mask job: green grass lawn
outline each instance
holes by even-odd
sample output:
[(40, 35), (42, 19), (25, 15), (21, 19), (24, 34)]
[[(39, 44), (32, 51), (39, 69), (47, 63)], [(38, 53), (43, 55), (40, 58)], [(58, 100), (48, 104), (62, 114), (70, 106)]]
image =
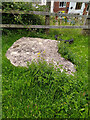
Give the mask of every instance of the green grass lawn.
[[(81, 29), (50, 29), (50, 31), (49, 35), (47, 35), (41, 31), (37, 32), (31, 32), (23, 30), (16, 30), (12, 31), (6, 30), (3, 31), (2, 40), (2, 91), (3, 89), (2, 96), (2, 111), (3, 109), (2, 116), (4, 118), (88, 118), (88, 65), (88, 42), (89, 36), (85, 36), (81, 34)], [(74, 38), (74, 43), (69, 45), (70, 44), (61, 43), (58, 45), (59, 51), (63, 57), (70, 60), (72, 62), (76, 65), (76, 70), (77, 70), (74, 76), (71, 75), (67, 76), (64, 71), (62, 74), (58, 68), (57, 72), (53, 67), (53, 65), (48, 65), (45, 61), (37, 63), (32, 63), (29, 67), (29, 68), (20, 67), (16, 67), (12, 65), (8, 59), (6, 58), (5, 54), (9, 47), (17, 40), (22, 37), (32, 37), (49, 38), (53, 40), (56, 39), (53, 37), (57, 34), (60, 35), (59, 38), (64, 39), (69, 39)]]

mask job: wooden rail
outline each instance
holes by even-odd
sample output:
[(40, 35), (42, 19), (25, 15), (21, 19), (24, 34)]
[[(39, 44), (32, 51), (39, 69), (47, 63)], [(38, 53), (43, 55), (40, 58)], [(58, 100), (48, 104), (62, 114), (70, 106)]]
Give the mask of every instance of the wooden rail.
[(58, 26), (52, 25), (54, 26), (48, 25), (22, 25), (8, 24), (0, 24), (0, 27), (3, 28), (79, 28), (90, 29), (89, 27), (85, 25), (81, 26)]
[[(90, 1), (90, 0), (60, 0), (60, 2), (85, 2), (85, 3)], [(54, 0), (55, 2), (59, 2), (59, 0)], [(47, 2), (50, 2), (52, 0), (47, 0)], [(40, 0), (36, 0), (38, 1)]]
[[(50, 16), (60, 16), (75, 17), (82, 17), (86, 18), (87, 21), (87, 19), (90, 20), (90, 14), (86, 15), (81, 15), (73, 14), (59, 13), (54, 13), (48, 12), (51, 10), (49, 9), (47, 10), (45, 11), (47, 12), (39, 11), (19, 11), (15, 10), (7, 11), (2, 11), (1, 9), (0, 13), (15, 14), (31, 14), (42, 15), (46, 16), (45, 19), (45, 25), (22, 25), (8, 24), (0, 24), (0, 27), (3, 28), (45, 28), (46, 30), (46, 31), (48, 34), (47, 30), (48, 32), (49, 28), (82, 28), (86, 30), (86, 29), (89, 30), (90, 28), (89, 21), (88, 24), (81, 26), (67, 26), (69, 25), (63, 26), (57, 26), (53, 25), (55, 26), (52, 25), (51, 27), (50, 22)], [(50, 4), (48, 3), (47, 2), (47, 7), (48, 5), (50, 9)], [(84, 0), (87, 2), (90, 2), (86, 0)], [(81, 2), (85, 2), (83, 1), (81, 0)]]
[[(23, 0), (23, 2), (35, 2), (40, 3), (40, 0)], [(64, 1), (65, 2), (76, 2), (76, 0), (61, 0), (59, 1), (62, 2)], [(89, 2), (89, 0), (77, 0), (79, 2)], [(14, 0), (14, 2), (22, 2), (22, 0)], [(47, 2), (51, 2), (51, 0), (47, 0)], [(53, 1), (58, 2), (59, 0), (55, 0)], [(9, 1), (7, 0), (6, 0), (7, 3)], [(13, 0), (8, 0), (10, 1), (11, 1)], [(4, 1), (5, 1), (5, 0), (4, 0)]]
[(44, 15), (55, 16), (62, 16), (75, 17), (81, 17), (88, 18), (86, 17), (90, 18), (90, 14), (89, 16), (87, 15), (80, 15), (74, 14), (70, 14), (56, 13), (47, 12), (39, 11), (22, 11), (13, 10), (9, 11), (0, 11), (0, 13), (4, 13), (15, 14), (31, 14), (42, 15), (46, 16)]

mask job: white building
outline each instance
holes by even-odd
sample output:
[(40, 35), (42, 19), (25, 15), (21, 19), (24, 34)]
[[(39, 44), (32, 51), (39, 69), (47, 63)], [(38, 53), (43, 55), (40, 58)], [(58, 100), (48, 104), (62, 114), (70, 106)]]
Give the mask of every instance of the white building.
[(75, 2), (70, 2), (69, 7), (68, 13), (70, 14), (71, 13), (83, 15), (83, 12), (85, 7), (85, 3)]

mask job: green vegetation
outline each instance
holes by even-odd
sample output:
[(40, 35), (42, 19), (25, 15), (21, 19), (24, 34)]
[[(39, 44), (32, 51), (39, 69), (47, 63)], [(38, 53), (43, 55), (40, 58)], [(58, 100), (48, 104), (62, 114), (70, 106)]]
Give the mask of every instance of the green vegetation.
[[(2, 88), (3, 92), (2, 96), (3, 104), (2, 102), (3, 108), (3, 118), (88, 118), (88, 65), (88, 36), (83, 36), (81, 33), (81, 29), (50, 29), (49, 35), (48, 36), (40, 29), (39, 31), (19, 30), (18, 29), (12, 30), (5, 29), (3, 30), (2, 41)], [(6, 57), (5, 54), (8, 49), (15, 41), (24, 36), (25, 37), (32, 37), (49, 38), (53, 40), (56, 39), (53, 37), (57, 34), (60, 35), (59, 38), (64, 39), (69, 39), (74, 38), (74, 42), (73, 44), (63, 43), (58, 44), (59, 51), (63, 57), (70, 60), (72, 62), (76, 65), (76, 70), (77, 70), (74, 76), (70, 75), (67, 76), (64, 71), (61, 73), (59, 69), (56, 71), (53, 66), (54, 65), (49, 65), (44, 61), (39, 62), (39, 64), (33, 62), (29, 67), (30, 68), (20, 67), (14, 67)]]
[[(2, 40), (2, 90), (3, 90), (2, 94), (2, 98), (3, 104), (2, 102), (3, 112), (2, 117), (5, 118), (88, 118), (88, 63), (88, 37), (90, 36), (85, 36), (81, 34), (81, 29), (50, 29), (50, 31), (48, 35), (44, 34), (44, 29), (22, 29), (24, 30), (18, 29), (3, 29)], [(74, 38), (74, 42), (75, 43), (71, 44), (60, 42), (58, 45), (58, 51), (65, 59), (69, 60), (76, 65), (76, 71), (74, 75), (74, 76), (65, 74), (65, 71), (61, 73), (59, 69), (56, 71), (51, 63), (49, 65), (44, 61), (39, 61), (39, 63), (34, 62), (33, 61), (31, 65), (28, 65), (28, 68), (22, 67), (16, 67), (12, 65), (5, 55), (9, 47), (17, 40), (22, 37), (31, 37), (48, 38), (54, 40), (54, 35), (59, 35), (59, 38), (67, 40), (73, 38)], [(25, 14), (21, 15), (9, 14), (3, 14), (2, 19), (2, 23), (7, 24), (9, 21), (9, 24), (21, 24), (25, 25), (29, 24), (36, 25), (44, 25), (45, 23), (45, 17), (44, 17), (40, 15), (29, 15)], [(33, 6), (32, 7), (32, 3), (16, 2), (12, 2), (4, 3), (3, 1), (2, 5), (2, 9), (5, 11), (15, 10), (32, 11), (43, 11), (47, 10), (45, 6), (40, 6), (37, 8)], [(55, 25), (57, 21), (51, 15), (50, 20), (51, 18), (50, 25)], [(63, 25), (67, 25), (70, 23), (66, 23), (63, 19), (62, 24)], [(60, 24), (60, 22), (58, 19), (58, 23)]]
[[(13, 14), (8, 13), (10, 14), (3, 13), (2, 18), (2, 23), (5, 24), (15, 24), (19, 25), (18, 24), (26, 25), (30, 24), (28, 25), (45, 25), (45, 16), (41, 15), (29, 14)], [(48, 7), (44, 5), (42, 6), (41, 6), (37, 4), (38, 3), (34, 4), (30, 2), (3, 2), (2, 5), (2, 10), (6, 12), (13, 10), (17, 11), (21, 11), (21, 13), (24, 11), (24, 12), (33, 11), (46, 11), (46, 10)], [(62, 20), (60, 20), (60, 16), (59, 15), (58, 20), (55, 20), (56, 17), (54, 16), (50, 16), (50, 25), (64, 25), (62, 26), (67, 25), (83, 25), (85, 20), (84, 18), (77, 18), (79, 19), (70, 17), (66, 18), (66, 17), (64, 18), (63, 16)]]
[(47, 6), (43, 5), (41, 6), (36, 2), (37, 3), (28, 2), (3, 2), (2, 5), (2, 9), (5, 11), (15, 10), (19, 11), (17, 10), (26, 11), (46, 11)]
[[(32, 14), (34, 15), (28, 14), (9, 14), (3, 13), (2, 16), (2, 23), (5, 24), (16, 24), (29, 25), (27, 24), (32, 25), (44, 25), (45, 23), (45, 18), (44, 20), (45, 17), (41, 15), (36, 15)], [(3, 2), (2, 5), (2, 10), (6, 12), (9, 11), (13, 10), (20, 11), (28, 12), (29, 11), (45, 11), (46, 7), (47, 6), (41, 6), (37, 4), (35, 6), (31, 4), (33, 3), (29, 2)]]

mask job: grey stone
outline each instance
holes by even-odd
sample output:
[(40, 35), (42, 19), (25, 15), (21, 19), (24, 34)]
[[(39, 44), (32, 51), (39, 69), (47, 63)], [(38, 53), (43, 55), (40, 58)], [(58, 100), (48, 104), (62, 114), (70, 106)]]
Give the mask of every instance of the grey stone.
[[(63, 69), (65, 69), (68, 75), (69, 74), (73, 75), (73, 74), (76, 70), (74, 66), (75, 65), (70, 62), (71, 61), (66, 60), (62, 57), (61, 56), (58, 52), (58, 47), (57, 45), (58, 41), (54, 40), (47, 39), (36, 38), (24, 37), (21, 38), (15, 42), (13, 44), (7, 51), (6, 54), (7, 59), (9, 59), (11, 63), (15, 66), (23, 66), (27, 67), (27, 61), (31, 63), (34, 58), (38, 63), (38, 59), (42, 59), (43, 58), (49, 65), (49, 63), (53, 63), (55, 67), (57, 64), (57, 68), (61, 68), (60, 69), (62, 73)], [(62, 68), (58, 65), (63, 65)], [(56, 67), (55, 68), (56, 70)]]

